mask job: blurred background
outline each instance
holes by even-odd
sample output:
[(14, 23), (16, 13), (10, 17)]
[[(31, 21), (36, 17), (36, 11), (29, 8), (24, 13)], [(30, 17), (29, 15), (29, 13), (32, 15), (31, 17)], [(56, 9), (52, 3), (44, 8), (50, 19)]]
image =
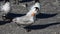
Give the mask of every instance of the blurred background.
[[(41, 8), (38, 15), (36, 15), (37, 21), (35, 21), (35, 23), (31, 26), (29, 26), (22, 28), (21, 27), (16, 25), (17, 24), (11, 23), (7, 22), (9, 21), (3, 21), (1, 17), (0, 16), (0, 34), (60, 34), (60, 0), (40, 0)], [(30, 6), (34, 4), (34, 0), (10, 0), (12, 11), (11, 9), (11, 14), (7, 16), (11, 17), (16, 17), (16, 15), (20, 16), (25, 15), (28, 11), (28, 9)], [(0, 0), (0, 6), (4, 4), (5, 0)], [(29, 32), (26, 32), (25, 29), (31, 29), (33, 31)], [(22, 6), (24, 4), (28, 3), (26, 4), (28, 4), (28, 8)], [(1, 12), (0, 15), (1, 16)], [(13, 16), (11, 16), (11, 15), (12, 15)]]

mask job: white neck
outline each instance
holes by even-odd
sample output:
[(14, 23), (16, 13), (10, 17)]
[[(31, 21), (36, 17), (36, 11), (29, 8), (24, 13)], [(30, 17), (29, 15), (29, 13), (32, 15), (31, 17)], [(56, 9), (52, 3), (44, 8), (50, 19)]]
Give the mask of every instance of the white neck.
[(34, 7), (38, 7), (40, 10), (40, 3), (38, 2), (36, 2), (30, 9), (28, 13), (25, 15), (30, 16), (31, 16), (31, 15), (33, 11), (36, 15), (37, 11), (34, 11), (37, 9)]
[(34, 11), (35, 14), (35, 9), (36, 8), (32, 9), (25, 15), (27, 16), (31, 16)]

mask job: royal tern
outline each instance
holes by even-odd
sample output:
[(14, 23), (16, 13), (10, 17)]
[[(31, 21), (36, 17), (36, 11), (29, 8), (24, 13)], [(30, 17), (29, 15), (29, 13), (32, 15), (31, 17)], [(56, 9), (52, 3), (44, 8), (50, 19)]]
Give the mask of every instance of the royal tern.
[[(20, 25), (31, 26), (34, 22), (35, 24), (35, 17), (37, 14), (37, 13), (40, 9), (40, 4), (41, 3), (37, 2), (30, 8), (29, 12), (27, 12), (27, 14), (23, 16), (14, 18), (13, 20), (12, 18), (12, 22), (17, 24)], [(28, 33), (30, 30), (27, 29)]]
[(24, 24), (25, 26), (25, 24), (29, 25), (33, 23), (34, 23), (35, 19), (35, 16), (40, 8), (40, 3), (38, 2), (36, 2), (30, 9), (28, 13), (24, 16), (14, 18), (12, 21), (18, 24)]
[(38, 8), (36, 6), (33, 10), (29, 11), (26, 15), (21, 17), (17, 17), (12, 20), (14, 22), (21, 25), (29, 25), (35, 22), (33, 21), (35, 20), (34, 17), (37, 12)]

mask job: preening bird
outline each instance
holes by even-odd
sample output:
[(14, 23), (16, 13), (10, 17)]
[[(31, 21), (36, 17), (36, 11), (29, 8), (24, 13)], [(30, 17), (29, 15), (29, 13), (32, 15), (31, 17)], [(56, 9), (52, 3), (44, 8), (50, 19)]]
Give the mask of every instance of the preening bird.
[(35, 16), (40, 8), (40, 5), (37, 1), (30, 9), (28, 13), (26, 15), (19, 17), (14, 18), (14, 19), (11, 21), (20, 25), (29, 25), (33, 24), (35, 20)]
[(10, 8), (11, 8), (9, 0), (5, 0), (4, 6), (3, 4), (0, 8), (1, 8), (1, 9), (0, 13), (1, 11), (3, 13), (2, 18), (5, 17), (6, 17), (6, 15), (10, 12)]

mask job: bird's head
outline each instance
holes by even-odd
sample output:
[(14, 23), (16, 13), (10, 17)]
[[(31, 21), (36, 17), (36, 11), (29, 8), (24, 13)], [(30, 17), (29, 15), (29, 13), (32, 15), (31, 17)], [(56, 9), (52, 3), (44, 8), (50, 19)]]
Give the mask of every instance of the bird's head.
[(37, 7), (35, 7), (31, 9), (30, 10), (27, 14), (27, 16), (35, 16), (39, 10), (39, 8)]
[(34, 12), (33, 10), (31, 16), (35, 16), (39, 10), (38, 6), (37, 8), (36, 6)]

